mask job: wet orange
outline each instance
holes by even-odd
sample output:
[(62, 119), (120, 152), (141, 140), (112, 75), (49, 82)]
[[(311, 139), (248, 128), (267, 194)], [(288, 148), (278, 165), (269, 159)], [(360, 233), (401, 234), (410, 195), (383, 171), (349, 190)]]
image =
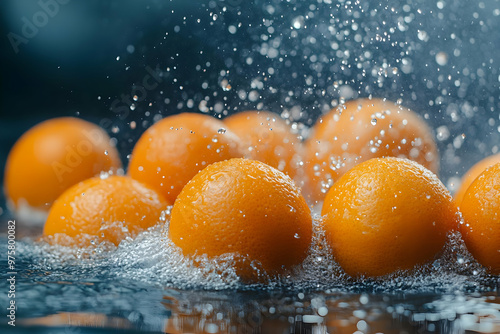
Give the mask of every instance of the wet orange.
[(141, 231), (157, 224), (160, 220), (162, 212), (170, 204), (163, 197), (150, 187), (126, 176), (110, 176), (103, 179), (99, 177), (91, 178), (75, 185), (63, 193), (54, 203), (49, 213), (43, 232), (44, 236), (52, 236), (52, 242), (65, 245), (88, 246), (92, 242), (96, 244), (102, 241), (108, 241), (116, 245), (127, 236), (134, 237)]
[(150, 127), (140, 138), (134, 147), (130, 161), (128, 172), (132, 178), (150, 185), (163, 194), (172, 203), (186, 183), (201, 170), (212, 163), (236, 157), (243, 157), (245, 152), (240, 138), (225, 128), (225, 124), (221, 121), (207, 115), (188, 113), (183, 113), (165, 118)]
[(303, 261), (306, 256), (311, 243), (312, 233), (312, 218), (307, 204), (292, 180), (282, 172), (261, 162), (247, 159), (232, 159), (210, 165), (194, 177), (184, 188), (174, 204), (170, 223), (169, 236), (174, 243), (181, 248), (184, 254), (190, 256), (205, 255), (212, 258), (229, 253), (235, 254), (240, 261), (236, 261), (235, 268), (244, 281), (253, 281), (259, 279), (259, 274), (251, 268), (251, 263), (257, 264), (269, 275), (277, 275), (285, 273)]
[(293, 133), (291, 127), (278, 115), (265, 111), (246, 111), (231, 116), (224, 119), (224, 123), (245, 142), (245, 146), (249, 148), (250, 158), (263, 162), (283, 172), (293, 178), (296, 176), (300, 161), (301, 145), (298, 135)]
[(485, 170), (489, 167), (497, 163), (500, 163), (500, 154), (496, 154), (485, 158), (474, 165), (466, 172), (462, 178), (460, 186), (454, 196), (454, 199), (459, 207), (466, 192), (468, 188), (477, 177)]
[(440, 253), (447, 239), (448, 230), (458, 229), (459, 216), (451, 196), (446, 188), (432, 172), (415, 162), (405, 159), (390, 157), (388, 158), (374, 158), (356, 166), (342, 176), (330, 189), (324, 202), (322, 211), (327, 239), (336, 260), (349, 275), (356, 277), (362, 276), (377, 277), (393, 273), (399, 270), (407, 270), (432, 260)]
[(43, 221), (53, 201), (67, 189), (77, 183), (98, 174), (102, 171), (121, 168), (121, 164), (117, 150), (104, 130), (92, 123), (80, 119), (69, 117), (64, 117), (47, 120), (35, 126), (22, 135), (10, 151), (5, 168), (5, 192), (11, 208), (22, 215), (26, 213), (29, 216), (21, 218), (30, 220), (38, 218), (34, 214), (39, 211), (41, 216), (39, 220)]
[(500, 171), (500, 162), (488, 168), (473, 181), (466, 191), (460, 206), (463, 217), (463, 224), (460, 225), (460, 230), (467, 247), (472, 255), (493, 274), (500, 275)]
[(408, 158), (417, 162), (437, 173), (439, 166), (439, 157), (437, 149), (431, 130), (421, 118), (411, 110), (393, 102), (377, 99), (360, 99), (351, 101), (332, 110), (320, 118), (314, 126), (312, 133), (305, 144), (305, 171), (308, 181), (306, 192), (312, 203), (322, 200), (332, 183), (348, 170), (359, 163), (375, 157), (399, 157)]

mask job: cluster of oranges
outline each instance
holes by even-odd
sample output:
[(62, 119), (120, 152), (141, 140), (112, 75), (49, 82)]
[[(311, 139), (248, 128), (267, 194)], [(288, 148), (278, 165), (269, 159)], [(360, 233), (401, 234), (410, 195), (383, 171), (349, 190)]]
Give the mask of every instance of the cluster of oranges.
[[(304, 142), (283, 118), (269, 112), (247, 111), (219, 120), (208, 115), (185, 113), (164, 118), (146, 130), (134, 147), (126, 175), (121, 175), (121, 162), (113, 142), (102, 129), (90, 123), (74, 118), (58, 118), (41, 123), (24, 134), (14, 146), (7, 160), (5, 176), (5, 190), (10, 207), (16, 214), (45, 217), (44, 234), (50, 242), (83, 246), (104, 241), (117, 245), (124, 239), (168, 219), (168, 236), (188, 257), (206, 256), (213, 258), (229, 253), (234, 254), (234, 267), (243, 280), (254, 281), (262, 272), (272, 276), (286, 274), (305, 259), (311, 246), (313, 230), (311, 207), (322, 206), (321, 218), (329, 248), (346, 273), (355, 277), (379, 277), (431, 261), (442, 251), (449, 232), (460, 230), (470, 252), (493, 274), (500, 274), (500, 166), (500, 157), (495, 156), (475, 167), (465, 176), (461, 187), (454, 200), (435, 174), (439, 168), (439, 154), (430, 129), (414, 112), (396, 103), (375, 99), (361, 99), (349, 102), (321, 116)], [(166, 209), (172, 205), (171, 216), (165, 217)]]

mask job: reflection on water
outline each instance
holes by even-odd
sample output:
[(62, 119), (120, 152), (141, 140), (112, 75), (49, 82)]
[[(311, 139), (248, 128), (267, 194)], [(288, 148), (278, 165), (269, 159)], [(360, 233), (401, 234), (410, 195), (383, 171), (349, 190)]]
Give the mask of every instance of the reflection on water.
[(20, 321), (20, 325), (28, 327), (33, 326), (49, 326), (47, 327), (56, 326), (77, 327), (117, 328), (128, 329), (133, 328), (129, 320), (118, 317), (109, 317), (103, 314), (95, 313), (64, 312), (63, 312), (59, 313), (37, 318), (28, 318)]
[[(500, 296), (493, 294), (471, 296), (447, 294), (442, 296), (425, 294), (393, 295), (330, 293), (305, 293), (289, 294), (252, 292), (231, 292), (219, 293), (203, 291), (179, 291), (170, 289), (163, 292), (163, 300), (127, 314), (119, 312), (115, 315), (106, 315), (102, 313), (82, 312), (63, 312), (36, 317), (28, 317), (19, 321), (18, 326), (27, 329), (37, 326), (46, 326), (52, 328), (61, 328), (68, 333), (78, 333), (80, 328), (92, 329), (105, 328), (151, 331), (162, 331), (166, 333), (426, 333), (500, 333)], [(148, 309), (165, 309), (163, 317), (153, 319), (148, 316)]]
[(313, 294), (307, 297), (300, 292), (297, 296), (265, 301), (261, 304), (253, 301), (239, 307), (227, 307), (223, 301), (214, 299), (196, 302), (192, 306), (187, 300), (183, 306), (179, 305), (180, 301), (164, 297), (169, 301), (165, 305), (172, 315), (166, 322), (165, 331), (169, 333), (183, 333), (187, 332), (206, 333), (327, 333), (412, 333), (416, 332), (461, 333), (468, 331), (483, 333), (498, 333), (500, 329), (500, 298), (492, 296), (471, 297), (447, 295), (440, 297), (431, 295), (387, 296), (364, 294)]

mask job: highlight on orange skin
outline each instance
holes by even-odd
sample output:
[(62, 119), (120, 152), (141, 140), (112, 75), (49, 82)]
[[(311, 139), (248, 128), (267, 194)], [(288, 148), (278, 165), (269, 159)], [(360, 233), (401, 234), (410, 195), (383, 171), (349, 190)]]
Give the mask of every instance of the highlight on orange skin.
[(38, 124), (22, 135), (11, 149), (5, 166), (4, 187), (9, 206), (23, 221), (36, 221), (43, 222), (54, 200), (70, 187), (88, 178), (98, 175), (102, 171), (116, 170), (122, 167), (118, 152), (105, 131), (95, 124), (79, 119), (71, 117), (62, 117), (48, 120)]
[(487, 268), (490, 273), (494, 275), (500, 275), (500, 171), (500, 163), (497, 163), (483, 171), (471, 184), (466, 191), (460, 206), (463, 218), (463, 222), (459, 227), (467, 248), (477, 261)]
[(450, 194), (446, 188), (433, 173), (416, 162), (405, 159), (390, 157), (388, 158), (373, 158), (354, 167), (342, 176), (330, 189), (323, 204), (322, 213), (325, 226), (325, 234), (335, 259), (348, 275), (355, 277), (378, 277), (390, 274), (400, 270), (408, 270), (417, 265), (432, 261), (443, 249), (449, 231), (458, 229), (459, 218), (458, 209), (455, 205)]
[(169, 236), (173, 243), (180, 247), (185, 255), (194, 257), (204, 255), (211, 259), (229, 253), (236, 255), (235, 268), (237, 273), (244, 281), (255, 282), (263, 278), (251, 265), (256, 264), (270, 276), (285, 274), (304, 260), (310, 247), (312, 236), (312, 219), (309, 207), (290, 177), (272, 167), (258, 161), (246, 159), (231, 159), (210, 165), (195, 176), (183, 189), (173, 206), (169, 228)]
[(311, 203), (316, 203), (324, 199), (326, 193), (333, 183), (348, 170), (357, 164), (375, 157), (395, 157), (406, 158), (416, 161), (437, 174), (439, 167), (439, 155), (431, 130), (423, 120), (411, 110), (393, 102), (380, 99), (358, 99), (349, 102), (332, 110), (320, 118), (313, 127), (311, 135), (305, 143), (305, 171), (308, 186), (304, 189)]
[(298, 135), (293, 133), (291, 127), (279, 115), (266, 111), (245, 111), (229, 116), (222, 121), (245, 142), (245, 146), (249, 148), (250, 158), (263, 162), (283, 172), (293, 178), (297, 175), (299, 164), (301, 160), (300, 153), (301, 155), (302, 145)]
[(43, 232), (44, 236), (50, 236), (49, 241), (53, 243), (72, 246), (87, 246), (105, 241), (118, 245), (126, 236), (135, 237), (139, 232), (155, 225), (160, 221), (162, 213), (170, 204), (164, 197), (148, 186), (127, 176), (110, 176), (103, 179), (99, 177), (91, 178), (75, 185), (63, 193), (54, 203), (49, 213)]
[(146, 130), (134, 147), (128, 170), (130, 176), (155, 188), (166, 198), (173, 203), (185, 184), (201, 170), (212, 163), (232, 158), (245, 156), (244, 146), (239, 137), (225, 128), (225, 124), (219, 120), (207, 115), (191, 113), (182, 113), (164, 118)]
[(500, 163), (500, 154), (496, 154), (485, 158), (478, 162), (474, 165), (464, 174), (462, 178), (461, 183), (457, 191), (454, 195), (454, 199), (459, 207), (466, 192), (468, 188), (477, 177), (484, 171), (489, 167), (496, 164), (496, 163)]

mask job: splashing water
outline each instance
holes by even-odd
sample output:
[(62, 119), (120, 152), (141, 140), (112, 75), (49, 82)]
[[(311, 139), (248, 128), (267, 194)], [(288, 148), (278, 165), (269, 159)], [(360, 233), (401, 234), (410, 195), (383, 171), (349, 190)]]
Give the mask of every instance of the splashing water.
[(230, 253), (213, 259), (201, 257), (194, 260), (183, 256), (181, 250), (170, 241), (165, 230), (169, 223), (161, 224), (142, 233), (135, 239), (127, 238), (117, 247), (105, 243), (87, 248), (72, 248), (49, 244), (42, 241), (23, 241), (18, 244), (19, 251), (30, 265), (29, 270), (45, 270), (50, 272), (42, 280), (49, 280), (56, 276), (63, 279), (65, 269), (69, 265), (80, 269), (70, 274), (75, 276), (92, 277), (97, 272), (114, 279), (136, 280), (159, 286), (179, 289), (234, 290), (285, 288), (292, 290), (331, 290), (339, 289), (343, 291), (374, 291), (383, 293), (401, 291), (418, 293), (436, 291), (447, 293), (455, 291), (489, 291), (493, 287), (486, 272), (471, 256), (466, 249), (459, 233), (450, 234), (448, 242), (441, 256), (430, 264), (416, 268), (408, 273), (396, 273), (380, 279), (357, 279), (349, 278), (335, 261), (325, 240), (324, 231), (317, 216), (314, 221), (314, 234), (311, 248), (306, 259), (291, 275), (260, 284), (249, 285), (241, 283), (232, 266), (234, 258)]
[[(27, 297), (19, 298), (19, 310), (26, 310), (27, 323), (62, 310), (75, 312), (91, 308), (93, 313), (111, 315), (117, 313), (126, 314), (126, 323), (133, 328), (138, 326), (158, 330), (158, 322), (171, 330), (178, 329), (181, 315), (191, 317), (196, 330), (219, 330), (237, 321), (244, 321), (238, 325), (258, 328), (265, 322), (285, 316), (284, 326), (309, 327), (326, 330), (329, 316), (339, 317), (345, 313), (345, 321), (337, 324), (338, 328), (365, 328), (364, 332), (395, 318), (399, 319), (402, 327), (429, 324), (458, 329), (480, 329), (497, 328), (493, 319), (499, 319), (498, 309), (499, 299), (493, 294), (498, 290), (496, 278), (487, 275), (468, 253), (458, 233), (452, 234), (441, 256), (431, 264), (419, 267), (408, 273), (397, 273), (381, 279), (353, 279), (344, 274), (332, 257), (318, 216), (314, 216), (314, 239), (307, 258), (290, 276), (272, 280), (265, 284), (242, 284), (232, 266), (234, 258), (229, 254), (213, 259), (199, 258), (196, 262), (183, 256), (180, 250), (166, 236), (167, 221), (142, 233), (135, 239), (126, 238), (118, 247), (106, 243), (86, 248), (70, 248), (27, 239), (17, 242), (19, 274), (17, 289)], [(160, 313), (148, 311), (148, 303), (165, 306)], [(477, 317), (484, 317), (479, 326)], [(214, 325), (206, 329), (207, 323)]]

